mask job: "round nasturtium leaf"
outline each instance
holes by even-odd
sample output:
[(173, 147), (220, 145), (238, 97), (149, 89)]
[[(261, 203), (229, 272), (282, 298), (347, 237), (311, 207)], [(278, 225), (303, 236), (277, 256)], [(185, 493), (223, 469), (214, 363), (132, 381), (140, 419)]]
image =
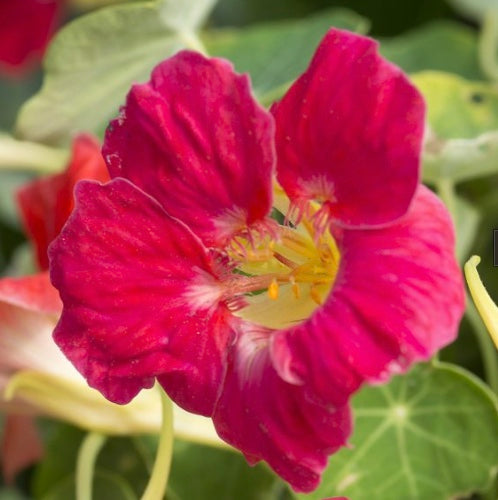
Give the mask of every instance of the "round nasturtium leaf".
[(422, 93), (427, 103), (427, 119), (432, 129), (438, 137), (443, 139), (462, 138), (474, 138), (487, 131), (498, 129), (498, 88), (483, 82), (472, 82), (453, 74), (436, 71), (425, 71), (411, 75), (412, 80)]
[(496, 399), (486, 386), (468, 372), (450, 364), (418, 365), (407, 375), (395, 377), (389, 384), (376, 387), (367, 387), (354, 397), (355, 428), (350, 447), (332, 456), (320, 486), (316, 491), (301, 498), (316, 499), (341, 495), (357, 500), (445, 500), (488, 489), (498, 468), (498, 408)]
[(59, 31), (50, 46), (44, 61), (44, 82), (41, 90), (25, 103), (18, 117), (16, 125), (17, 135), (23, 139), (57, 145), (67, 145), (75, 133), (84, 130), (97, 134), (103, 130), (110, 119), (117, 115), (119, 106), (124, 103), (126, 94), (133, 83), (147, 80), (153, 67), (160, 61), (185, 48), (198, 48), (197, 31), (214, 5), (215, 0), (157, 0), (146, 2), (130, 2), (110, 6), (79, 17)]

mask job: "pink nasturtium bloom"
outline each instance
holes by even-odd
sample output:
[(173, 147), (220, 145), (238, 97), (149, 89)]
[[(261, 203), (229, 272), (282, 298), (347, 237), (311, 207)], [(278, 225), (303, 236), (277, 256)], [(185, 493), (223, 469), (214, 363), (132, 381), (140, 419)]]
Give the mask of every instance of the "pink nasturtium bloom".
[[(333, 28), (322, 41), (307, 70), (268, 113), (252, 98), (248, 78), (235, 73), (227, 61), (184, 51), (156, 66), (148, 83), (133, 86), (119, 117), (109, 125), (103, 150), (112, 180), (105, 184), (83, 180), (76, 187), (76, 209), (50, 250), (52, 283), (59, 289), (65, 308), (54, 334), (56, 342), (91, 384), (112, 401), (126, 403), (157, 379), (174, 401), (187, 410), (211, 417), (220, 436), (243, 452), (250, 463), (263, 459), (298, 492), (315, 489), (330, 454), (345, 444), (351, 430), (349, 398), (362, 384), (386, 381), (391, 374), (405, 371), (413, 361), (427, 358), (454, 338), (463, 308), (462, 278), (454, 258), (454, 238), (451, 221), (441, 202), (418, 181), (424, 114), (424, 101), (399, 69), (379, 57), (375, 41)], [(279, 219), (272, 207), (287, 215)]]

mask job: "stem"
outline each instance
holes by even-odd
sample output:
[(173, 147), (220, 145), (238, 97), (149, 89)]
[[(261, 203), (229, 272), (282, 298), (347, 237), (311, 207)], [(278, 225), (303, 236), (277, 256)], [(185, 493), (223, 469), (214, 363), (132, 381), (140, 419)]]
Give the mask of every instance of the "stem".
[(447, 178), (442, 178), (437, 182), (436, 186), (438, 194), (446, 206), (452, 217), (454, 223), (456, 224), (457, 218), (456, 205), (455, 192), (455, 188), (454, 183), (451, 179)]
[(19, 141), (7, 135), (0, 134), (0, 169), (32, 171), (43, 173), (56, 173), (61, 172), (69, 157), (69, 151), (58, 149), (27, 141)]
[(498, 45), (498, 9), (490, 9), (485, 13), (478, 41), (478, 55), (480, 64), (483, 71), (488, 78), (494, 81), (498, 80), (498, 68), (497, 53), (496, 53)]
[(94, 432), (92, 432), (87, 434), (82, 443), (78, 452), (76, 472), (76, 500), (92, 500), (92, 493), (93, 479), (95, 464), (98, 454), (105, 442), (106, 436)]
[(161, 394), (162, 414), (162, 424), (159, 439), (159, 444), (155, 461), (150, 479), (145, 491), (142, 496), (141, 500), (158, 500), (163, 498), (166, 490), (171, 462), (173, 447), (173, 424), (172, 403), (162, 389), (160, 389)]
[(471, 298), (467, 295), (466, 300), (467, 302), (466, 315), (474, 330), (479, 346), (483, 363), (486, 380), (493, 391), (498, 395), (498, 357), (497, 357), (494, 345)]

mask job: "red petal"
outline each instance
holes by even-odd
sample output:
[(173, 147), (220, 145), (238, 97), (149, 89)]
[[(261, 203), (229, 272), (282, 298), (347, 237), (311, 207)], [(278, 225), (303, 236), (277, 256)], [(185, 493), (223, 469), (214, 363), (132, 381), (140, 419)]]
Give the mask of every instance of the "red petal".
[(27, 467), (41, 460), (44, 454), (43, 445), (37, 429), (35, 421), (32, 417), (25, 415), (14, 415), (6, 416), (3, 428), (3, 433), (1, 445), (1, 465), (4, 479), (7, 484), (13, 484), (17, 474)]
[(1, 0), (0, 5), (0, 68), (9, 74), (16, 75), (32, 62), (40, 60), (55, 29), (60, 12), (62, 0)]
[(292, 329), (276, 333), (273, 355), (282, 376), (299, 378), (309, 389), (310, 397), (340, 405), (363, 381), (374, 382), (385, 381), (393, 374), (405, 371), (412, 362), (429, 358), (440, 348), (454, 340), (464, 308), (464, 293), (461, 272), (454, 256), (454, 237), (451, 220), (445, 208), (433, 193), (423, 186), (418, 191), (413, 204), (407, 215), (388, 228), (376, 230), (347, 230), (336, 234), (340, 246), (342, 258), (339, 272), (332, 290), (325, 304), (306, 322)]
[(272, 108), (276, 123), (277, 172), (279, 181), (293, 202), (299, 205), (303, 200), (316, 199), (327, 203), (333, 220), (345, 226), (369, 226), (383, 224), (401, 216), (406, 212), (416, 188), (419, 174), (419, 161), (424, 121), (424, 103), (419, 93), (408, 81), (399, 69), (381, 58), (377, 52), (377, 43), (370, 39), (345, 31), (331, 29), (321, 43), (308, 69), (292, 86), (282, 100)]
[(289, 482), (296, 491), (309, 492), (316, 488), (329, 455), (345, 444), (351, 430), (349, 406), (319, 405), (307, 397), (303, 387), (285, 382), (273, 368), (268, 347), (268, 336), (256, 331), (251, 331), (252, 326), (245, 324), (230, 355), (228, 369), (223, 390), (213, 416), (216, 429), (222, 438), (243, 452), (251, 464), (263, 459), (284, 479)]
[(18, 193), (18, 201), (25, 228), (36, 249), (38, 263), (41, 269), (48, 269), (47, 247), (59, 233), (74, 207), (73, 190), (77, 181), (88, 178), (103, 181), (109, 180), (109, 176), (101, 154), (98, 142), (89, 135), (80, 135), (73, 140), (72, 158), (65, 172), (60, 174), (37, 179), (21, 188)]
[(125, 177), (158, 200), (169, 214), (181, 220), (209, 246), (224, 245), (233, 233), (265, 217), (271, 207), (271, 179), (274, 162), (272, 117), (254, 101), (251, 95), (248, 78), (234, 73), (230, 63), (220, 59), (207, 59), (200, 54), (184, 51), (158, 65), (152, 73), (150, 82), (132, 88), (119, 118), (113, 121), (107, 131), (103, 151), (112, 176)]
[(150, 387), (157, 376), (169, 390), (172, 379), (183, 384), (172, 396), (183, 408), (203, 414), (210, 414), (224, 375), (224, 351), (230, 332), (224, 307), (217, 304), (217, 282), (211, 274), (211, 262), (202, 244), (182, 223), (168, 216), (157, 202), (124, 179), (116, 179), (105, 185), (83, 180), (76, 187), (77, 206), (60, 235), (50, 248), (52, 281), (60, 291), (65, 309), (54, 333), (56, 342), (90, 384), (113, 402), (127, 403), (143, 388)]
[(47, 272), (35, 275), (22, 277), (6, 278), (0, 279), (0, 306), (3, 304), (14, 306), (31, 311), (52, 314), (59, 314), (62, 308), (62, 305), (57, 290), (51, 285)]

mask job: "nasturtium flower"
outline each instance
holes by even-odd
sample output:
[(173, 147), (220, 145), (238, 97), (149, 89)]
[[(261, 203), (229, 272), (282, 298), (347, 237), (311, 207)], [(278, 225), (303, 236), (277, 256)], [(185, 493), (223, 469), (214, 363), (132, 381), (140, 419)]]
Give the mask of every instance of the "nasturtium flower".
[(50, 250), (52, 283), (59, 289), (65, 308), (54, 333), (55, 341), (90, 383), (112, 401), (126, 403), (157, 380), (173, 400), (186, 410), (212, 417), (219, 436), (242, 451), (251, 464), (263, 459), (298, 492), (315, 489), (329, 454), (346, 444), (351, 428), (349, 397), (364, 383), (377, 383), (406, 370), (413, 361), (425, 359), (454, 338), (463, 308), (462, 278), (454, 257), (454, 236), (451, 221), (442, 203), (418, 181), (424, 114), (424, 101), (400, 70), (379, 56), (374, 40), (333, 28), (323, 39), (308, 68), (269, 113), (254, 101), (247, 76), (235, 74), (229, 62), (184, 50), (153, 69), (150, 82), (133, 86), (119, 115), (107, 129), (103, 150), (112, 180), (106, 184), (84, 181), (76, 185), (76, 209)]

